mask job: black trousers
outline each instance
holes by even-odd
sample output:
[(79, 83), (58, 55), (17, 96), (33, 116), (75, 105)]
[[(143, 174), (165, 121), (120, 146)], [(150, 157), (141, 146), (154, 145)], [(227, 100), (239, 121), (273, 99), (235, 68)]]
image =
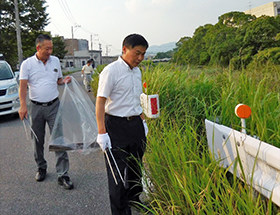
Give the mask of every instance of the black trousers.
[(106, 114), (105, 119), (106, 129), (110, 137), (112, 145), (112, 153), (117, 163), (123, 178), (125, 181), (124, 185), (121, 180), (109, 153), (108, 154), (111, 160), (111, 164), (116, 177), (118, 184), (116, 184), (106, 158), (105, 159), (108, 177), (109, 191), (111, 210), (113, 215), (130, 215), (131, 213), (129, 205), (129, 201), (139, 197), (143, 189), (141, 181), (142, 175), (141, 170), (142, 160), (146, 146), (146, 138), (142, 119), (138, 116), (130, 119), (112, 116)]

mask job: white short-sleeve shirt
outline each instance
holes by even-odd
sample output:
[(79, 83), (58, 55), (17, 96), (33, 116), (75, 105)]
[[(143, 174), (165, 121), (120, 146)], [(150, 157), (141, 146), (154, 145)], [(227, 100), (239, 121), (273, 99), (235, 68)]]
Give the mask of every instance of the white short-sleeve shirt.
[(97, 97), (103, 97), (107, 98), (105, 106), (105, 113), (112, 115), (121, 117), (125, 117), (139, 115), (142, 113), (142, 109), (140, 101), (140, 96), (142, 92), (142, 81), (141, 72), (139, 68), (135, 66), (132, 70), (120, 56), (116, 61), (106, 66), (100, 74), (99, 79), (99, 84), (98, 88)]
[(92, 74), (90, 73), (94, 71), (92, 65), (89, 65), (85, 64), (82, 68), (82, 69), (84, 72), (84, 74)]
[(19, 80), (28, 80), (29, 92), (29, 99), (39, 102), (47, 102), (51, 101), (57, 97), (58, 97), (59, 93), (57, 86), (58, 79), (63, 77), (60, 65), (59, 59), (54, 56), (50, 56), (50, 57), (45, 64), (37, 58), (35, 53), (35, 55), (28, 58), (22, 62), (20, 69), (20, 73)]

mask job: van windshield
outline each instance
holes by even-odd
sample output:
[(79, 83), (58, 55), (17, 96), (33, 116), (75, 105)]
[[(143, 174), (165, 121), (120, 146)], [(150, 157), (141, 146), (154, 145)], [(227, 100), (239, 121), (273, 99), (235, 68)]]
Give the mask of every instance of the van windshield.
[(2, 62), (4, 63), (0, 62), (0, 80), (12, 79), (13, 77), (12, 71), (11, 70), (9, 66), (4, 62)]

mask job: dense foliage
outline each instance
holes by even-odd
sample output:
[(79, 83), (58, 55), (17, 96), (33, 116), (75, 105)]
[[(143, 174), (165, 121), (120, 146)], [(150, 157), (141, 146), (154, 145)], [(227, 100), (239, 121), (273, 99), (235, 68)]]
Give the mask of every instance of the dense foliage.
[(159, 59), (168, 58), (172, 58), (173, 57), (174, 51), (172, 50), (165, 52), (158, 52), (153, 59)]
[[(49, 19), (46, 10), (47, 6), (45, 0), (18, 0), (18, 6), (19, 12), (22, 43), (23, 59), (33, 55), (36, 51), (35, 42), (36, 37), (41, 33), (47, 33), (43, 30), (48, 24)], [(0, 53), (4, 55), (5, 60), (9, 62), (14, 69), (16, 69), (18, 62), (17, 40), (16, 35), (16, 24), (15, 11), (14, 0), (0, 0)], [(54, 50), (53, 54), (59, 57), (59, 58), (63, 58), (67, 51), (65, 51), (65, 44), (62, 38), (58, 36), (53, 38)]]
[(66, 53), (67, 53), (66, 46), (65, 42), (64, 41), (63, 37), (57, 36), (56, 36), (52, 38), (54, 48), (53, 49), (53, 53), (51, 53), (60, 59), (63, 59)]
[[(28, 57), (36, 52), (35, 45), (35, 39), (39, 32), (43, 31), (45, 26), (48, 24), (48, 15), (46, 12), (45, 0), (18, 0), (18, 5), (19, 11), (21, 32), (22, 42), (22, 46), (23, 54), (24, 58)], [(15, 9), (14, 4), (14, 0), (1, 0), (0, 3), (0, 53), (2, 53), (7, 61), (14, 67), (16, 64), (18, 59), (17, 54), (17, 47)]]
[(275, 17), (263, 16), (257, 18), (254, 16), (246, 14), (242, 12), (230, 12), (219, 17), (218, 21), (215, 25), (207, 24), (196, 29), (194, 33), (193, 37), (187, 37), (181, 38), (177, 45), (178, 48), (173, 57), (173, 62), (181, 64), (204, 65), (209, 65), (230, 66), (235, 69), (245, 68), (252, 62), (256, 62), (260, 63), (260, 59), (263, 64), (268, 62), (275, 64), (280, 64), (279, 54), (280, 54), (278, 47), (280, 46), (279, 36), (280, 30), (280, 16)]

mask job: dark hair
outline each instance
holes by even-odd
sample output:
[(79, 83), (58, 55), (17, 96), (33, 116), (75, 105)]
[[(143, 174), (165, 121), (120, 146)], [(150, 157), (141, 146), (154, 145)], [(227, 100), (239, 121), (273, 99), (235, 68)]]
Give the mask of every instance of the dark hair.
[(134, 48), (136, 46), (142, 46), (148, 48), (149, 46), (148, 42), (146, 40), (142, 35), (136, 34), (131, 34), (129, 35), (125, 38), (123, 42), (123, 46), (125, 46), (129, 48)]
[(50, 40), (51, 41), (52, 40), (50, 36), (46, 34), (41, 34), (36, 38), (35, 42), (35, 46), (37, 46), (39, 42), (40, 43), (41, 43), (45, 40)]

